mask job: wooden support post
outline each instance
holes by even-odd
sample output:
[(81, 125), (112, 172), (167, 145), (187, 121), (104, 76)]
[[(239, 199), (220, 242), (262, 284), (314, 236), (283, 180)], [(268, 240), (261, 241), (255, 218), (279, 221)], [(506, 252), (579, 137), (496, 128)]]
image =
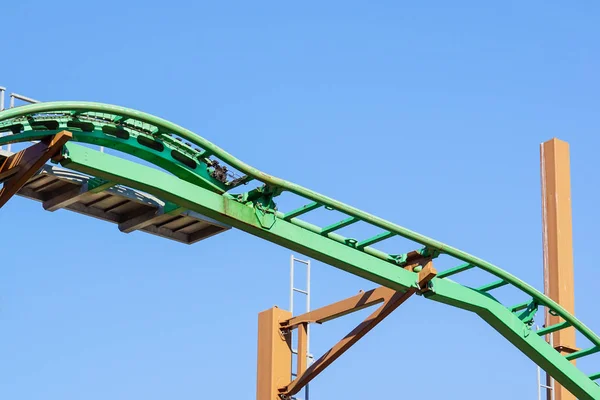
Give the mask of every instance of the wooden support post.
[(38, 143), (27, 148), (7, 158), (0, 166), (0, 176), (3, 180), (7, 178), (0, 192), (0, 208), (22, 188), (33, 175), (49, 160), (58, 154), (65, 143), (72, 138), (72, 133), (63, 131), (43, 139)]
[[(546, 142), (542, 143), (540, 149), (541, 165), (543, 227), (544, 283), (545, 294), (566, 309), (569, 313), (574, 314), (574, 278), (572, 236), (572, 229), (569, 145), (565, 142), (554, 138)], [(570, 327), (551, 334), (554, 347), (564, 354), (573, 351), (576, 347), (574, 328)], [(575, 400), (575, 396), (555, 381), (554, 400)], [(550, 326), (561, 322), (560, 317), (551, 315), (546, 309), (545, 320), (545, 325)]]
[(292, 349), (291, 351), (291, 335), (282, 335), (280, 325), (280, 323), (290, 319), (292, 315), (291, 312), (274, 307), (259, 314), (258, 321), (258, 341), (257, 384), (257, 400), (280, 400), (278, 388), (287, 384), (291, 378)]
[(297, 367), (296, 374), (299, 376), (305, 372), (307, 368), (307, 359), (308, 355), (307, 351), (308, 339), (308, 323), (302, 323), (297, 327), (298, 335), (297, 358)]
[(392, 296), (366, 319), (316, 361), (301, 374), (299, 372), (296, 379), (289, 383), (280, 387), (280, 391), (288, 397), (296, 394), (311, 381), (370, 331), (416, 292), (416, 288), (410, 288), (403, 292), (393, 292)]
[[(417, 286), (398, 292), (384, 286), (365, 292), (361, 291), (358, 295), (280, 322), (280, 328), (291, 332), (292, 329), (298, 329), (298, 357), (296, 378), (292, 381), (279, 387), (279, 393), (288, 398), (296, 394), (384, 319), (415, 293), (425, 293), (431, 290), (429, 283), (438, 275), (430, 258), (425, 258), (415, 252), (415, 264), (422, 267), (417, 276)], [(360, 324), (309, 367), (307, 369), (307, 328), (309, 323), (323, 323), (379, 303), (384, 303)]]

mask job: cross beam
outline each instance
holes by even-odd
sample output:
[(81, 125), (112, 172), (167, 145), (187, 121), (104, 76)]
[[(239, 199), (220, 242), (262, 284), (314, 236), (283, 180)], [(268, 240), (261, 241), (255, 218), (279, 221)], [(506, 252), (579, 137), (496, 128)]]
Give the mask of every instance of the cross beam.
[(4, 186), (0, 191), (0, 208), (2, 208), (27, 182), (49, 160), (53, 157), (60, 156), (60, 151), (64, 144), (72, 138), (72, 134), (67, 131), (62, 131), (55, 135), (44, 138), (38, 143), (12, 155), (5, 160), (0, 167), (0, 182), (4, 182)]
[[(436, 276), (437, 272), (433, 266), (431, 260), (424, 260), (425, 265), (419, 273), (417, 285), (402, 291), (395, 291), (383, 286), (354, 296), (296, 317), (290, 318), (280, 323), (280, 329), (290, 338), (291, 329), (298, 329), (297, 377), (287, 385), (278, 387), (279, 398), (288, 399), (299, 392), (311, 381), (377, 325), (414, 294), (419, 292), (423, 293), (428, 291), (428, 283)], [(384, 303), (360, 324), (309, 367), (306, 364), (306, 343), (307, 339), (306, 328), (309, 323), (323, 323), (379, 303)], [(263, 367), (259, 362), (259, 371)]]

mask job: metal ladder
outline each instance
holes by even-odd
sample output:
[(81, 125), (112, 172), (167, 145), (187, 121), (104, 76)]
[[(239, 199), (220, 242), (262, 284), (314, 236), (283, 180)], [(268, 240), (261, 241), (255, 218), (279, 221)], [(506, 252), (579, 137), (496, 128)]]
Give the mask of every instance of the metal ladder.
[[(310, 260), (304, 260), (296, 258), (293, 254), (290, 257), (290, 311), (294, 317), (294, 294), (297, 293), (306, 296), (305, 310), (299, 314), (310, 312), (310, 268), (311, 264)], [(303, 289), (295, 287), (295, 264), (297, 263), (306, 266), (306, 288)], [(307, 326), (307, 366), (310, 366), (314, 362), (314, 358), (310, 351), (310, 326)], [(304, 389), (304, 400), (309, 400), (309, 385), (307, 384)], [(292, 359), (292, 380), (298, 375), (294, 371), (296, 364)], [(297, 349), (292, 349), (292, 353), (298, 356)], [(298, 398), (293, 397), (294, 400), (298, 400)], [(295, 343), (294, 339), (291, 343)]]
[[(538, 400), (554, 400), (555, 398), (554, 383), (554, 379), (546, 373), (546, 381), (549, 380), (550, 384), (543, 383), (542, 378), (542, 370), (538, 365), (537, 370), (538, 396)], [(549, 334), (549, 343), (553, 348), (553, 334)], [(544, 388), (546, 392), (546, 396), (542, 395)], [(536, 330), (539, 330), (539, 326), (536, 326)]]

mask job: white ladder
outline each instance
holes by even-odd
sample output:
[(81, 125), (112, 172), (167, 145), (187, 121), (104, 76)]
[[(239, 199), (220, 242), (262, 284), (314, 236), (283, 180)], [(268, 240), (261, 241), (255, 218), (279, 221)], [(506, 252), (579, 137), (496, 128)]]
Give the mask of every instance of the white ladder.
[[(311, 265), (310, 260), (304, 260), (296, 258), (293, 254), (290, 257), (290, 311), (294, 317), (294, 294), (297, 293), (306, 296), (305, 310), (299, 314), (310, 312), (310, 267)], [(306, 268), (306, 288), (303, 289), (295, 287), (295, 263), (303, 264)], [(310, 327), (308, 324), (307, 329), (307, 341), (306, 345), (307, 355), (307, 366), (310, 366), (314, 362), (314, 358), (310, 352)], [(309, 400), (309, 385), (307, 384), (304, 388), (304, 400)], [(298, 374), (294, 372), (296, 364), (292, 359), (292, 379), (294, 379)], [(292, 349), (292, 353), (298, 356), (297, 349)], [(295, 342), (294, 337), (292, 337), (292, 343)], [(292, 397), (292, 399), (299, 400), (295, 397)], [(291, 332), (294, 336), (295, 331)]]
[[(542, 382), (542, 370), (538, 365), (537, 370), (538, 394), (538, 400), (554, 400), (555, 398), (554, 383), (554, 379), (546, 373), (546, 383), (549, 379), (550, 385)], [(553, 334), (549, 334), (549, 338), (550, 344), (553, 348)], [(546, 396), (542, 397), (543, 390), (547, 391), (546, 392)], [(536, 330), (539, 330), (539, 326), (536, 326)]]

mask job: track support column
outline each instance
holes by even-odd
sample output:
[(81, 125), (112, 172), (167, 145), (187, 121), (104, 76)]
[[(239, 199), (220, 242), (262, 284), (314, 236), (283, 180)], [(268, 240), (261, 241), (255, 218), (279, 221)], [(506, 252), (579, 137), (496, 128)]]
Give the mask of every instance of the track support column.
[(5, 182), (1, 190), (0, 188), (0, 208), (2, 208), (27, 182), (49, 160), (54, 157), (60, 158), (60, 152), (65, 143), (73, 137), (71, 132), (63, 131), (54, 135), (43, 138), (40, 142), (8, 157), (0, 166), (0, 182)]
[(257, 400), (281, 400), (279, 396), (279, 388), (289, 382), (292, 373), (291, 366), (292, 360), (291, 339), (291, 335), (284, 335), (280, 326), (283, 321), (289, 320), (292, 316), (291, 312), (275, 307), (259, 313), (258, 322), (258, 336), (257, 389)]
[[(544, 279), (545, 294), (566, 309), (570, 314), (574, 315), (574, 276), (572, 238), (572, 228), (569, 145), (563, 141), (554, 138), (546, 142), (542, 143), (540, 148), (541, 162), (543, 229)], [(559, 351), (564, 354), (576, 351), (575, 330), (572, 326), (551, 334), (554, 347)], [(575, 396), (555, 381), (554, 390), (554, 400), (576, 400)], [(545, 327), (557, 324), (562, 321), (560, 317), (552, 315), (546, 309), (545, 320)], [(551, 399), (551, 392), (547, 397)]]

